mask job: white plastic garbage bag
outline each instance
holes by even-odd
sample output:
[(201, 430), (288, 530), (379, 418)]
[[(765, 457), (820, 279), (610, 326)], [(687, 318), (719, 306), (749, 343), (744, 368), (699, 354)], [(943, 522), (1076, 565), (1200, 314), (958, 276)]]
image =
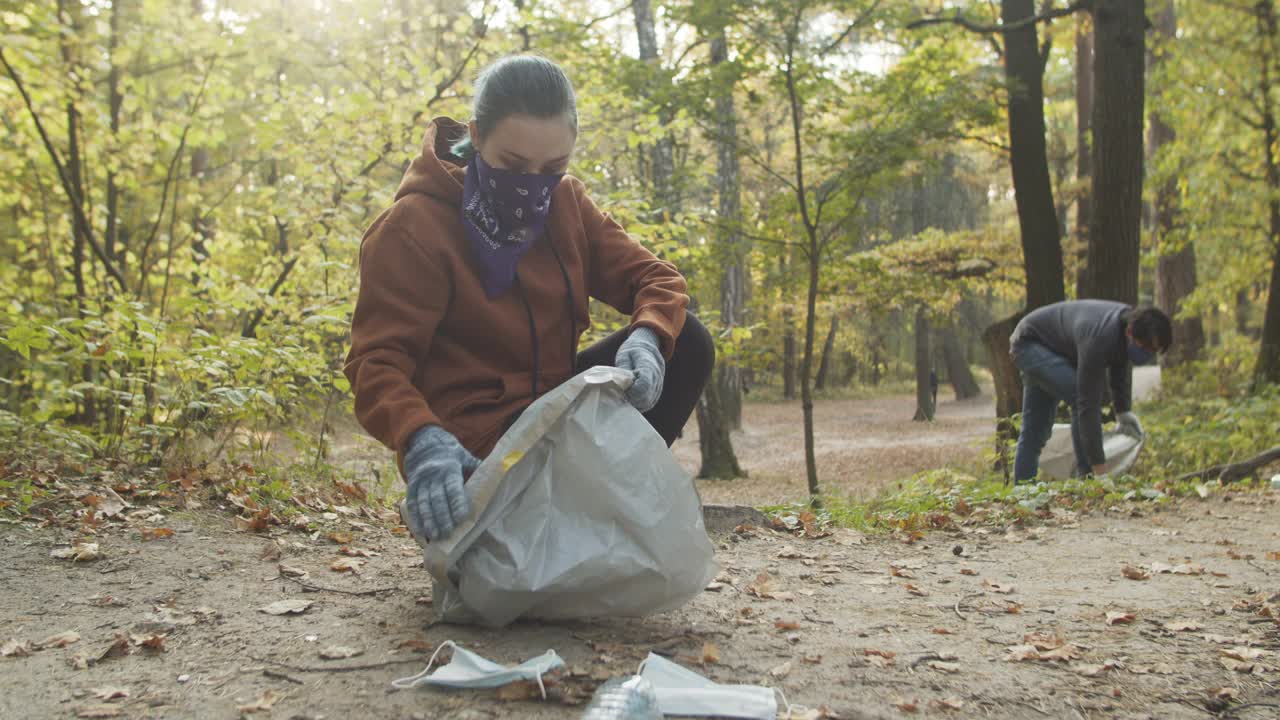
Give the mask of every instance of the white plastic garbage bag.
[(447, 621), (503, 626), (519, 618), (562, 619), (596, 616), (641, 616), (678, 608), (703, 591), (718, 570), (702, 518), (700, 501), (692, 481), (651, 426), (622, 396), (633, 376), (610, 366), (589, 369), (537, 400), (517, 420), (465, 485), (474, 511), (448, 538), (425, 545), (426, 565), (435, 583), (433, 594), (437, 615)]
[[(1040, 470), (1042, 475), (1056, 479), (1067, 479), (1071, 477), (1075, 462), (1070, 424), (1055, 424), (1050, 438), (1042, 452), (1040, 460)], [(1134, 465), (1143, 446), (1145, 440), (1118, 430), (1103, 430), (1103, 446), (1107, 460), (1104, 466), (1106, 474), (1123, 473)]]

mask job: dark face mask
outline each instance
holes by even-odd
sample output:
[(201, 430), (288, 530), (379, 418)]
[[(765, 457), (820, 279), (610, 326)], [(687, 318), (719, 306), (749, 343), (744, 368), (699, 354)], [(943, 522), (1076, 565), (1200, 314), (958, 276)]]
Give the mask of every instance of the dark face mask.
[(1142, 347), (1131, 339), (1127, 343), (1128, 356), (1133, 365), (1145, 365), (1150, 364), (1155, 361), (1156, 354)]

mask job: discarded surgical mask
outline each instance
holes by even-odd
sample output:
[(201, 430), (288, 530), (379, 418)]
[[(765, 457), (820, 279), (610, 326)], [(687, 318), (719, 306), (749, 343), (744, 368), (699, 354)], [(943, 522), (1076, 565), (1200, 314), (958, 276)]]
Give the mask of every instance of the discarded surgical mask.
[(643, 616), (676, 609), (701, 593), (717, 572), (713, 547), (705, 531), (698, 494), (691, 477), (682, 469), (661, 437), (623, 397), (634, 376), (611, 366), (587, 370), (546, 394), (524, 411), (465, 485), (474, 512), (448, 536), (424, 545), (425, 563), (435, 583), (433, 594), (437, 618), (447, 622), (475, 622), (500, 627), (520, 618), (551, 620), (613, 616)]
[[(425, 669), (414, 676), (393, 680), (391, 684), (398, 689), (410, 689), (424, 684), (458, 689), (492, 689), (518, 681), (536, 681), (545, 700), (546, 693), (542, 678), (548, 672), (563, 667), (563, 660), (552, 650), (512, 667), (500, 665), (461, 647), (452, 641), (446, 641), (436, 648)], [(437, 656), (446, 646), (454, 649), (450, 662), (430, 673)]]
[(776, 720), (778, 707), (775, 690), (763, 686), (718, 684), (697, 673), (651, 652), (641, 664), (639, 674), (651, 683), (657, 695), (659, 709), (664, 715), (727, 718), (750, 720)]

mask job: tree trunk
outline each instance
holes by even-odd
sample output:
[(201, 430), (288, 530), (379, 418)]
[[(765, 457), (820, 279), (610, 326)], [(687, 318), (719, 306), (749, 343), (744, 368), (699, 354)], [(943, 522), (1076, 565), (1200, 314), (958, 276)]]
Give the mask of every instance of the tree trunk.
[[(740, 321), (744, 303), (745, 273), (743, 262), (742, 239), (737, 227), (740, 205), (739, 172), (736, 143), (736, 124), (733, 101), (733, 86), (720, 92), (716, 100), (717, 116), (720, 120), (716, 141), (720, 225), (717, 234), (718, 249), (729, 257), (720, 280), (720, 299), (721, 323), (727, 328), (734, 328)], [(744, 476), (732, 445), (730, 432), (735, 414), (741, 419), (741, 371), (734, 363), (721, 361), (717, 365), (712, 379), (698, 405), (699, 415), (701, 466), (698, 477), (731, 478)], [(727, 61), (727, 46), (725, 34), (722, 28), (711, 44), (711, 60), (714, 65)]]
[[(674, 186), (674, 143), (669, 133), (664, 133), (654, 144), (652, 150), (652, 175), (654, 182), (656, 206), (654, 216), (659, 219), (668, 219), (677, 212), (675, 205), (677, 201)], [(652, 8), (650, 0), (632, 0), (632, 7), (637, 33), (638, 46), (640, 59), (651, 67), (650, 82), (662, 81), (663, 77)], [(665, 129), (673, 119), (664, 97), (658, 109), (659, 121)]]
[[(1173, 319), (1173, 345), (1162, 361), (1167, 366), (1175, 366), (1195, 359), (1201, 352), (1205, 342), (1202, 322), (1198, 316), (1178, 319), (1182, 301), (1196, 289), (1197, 275), (1195, 250), (1191, 237), (1183, 237), (1180, 242), (1170, 239), (1175, 231), (1179, 209), (1179, 193), (1176, 175), (1172, 175), (1157, 188), (1155, 199), (1154, 244), (1158, 253), (1156, 291), (1156, 304)], [(1158, 37), (1151, 54), (1151, 68), (1153, 72), (1161, 66), (1167, 53), (1171, 51), (1176, 38), (1176, 18), (1173, 0), (1161, 0), (1155, 26)], [(1162, 113), (1153, 111), (1150, 117), (1150, 150), (1153, 157), (1176, 140), (1175, 132)]]
[[(794, 400), (796, 396), (796, 365), (797, 347), (794, 324), (794, 312), (788, 303), (782, 310), (783, 334), (783, 356), (782, 363), (783, 385), (783, 395), (785, 400)], [(785, 288), (785, 278), (789, 269), (789, 264), (785, 258), (780, 258), (780, 264)]]
[(1086, 276), (1089, 224), (1092, 214), (1090, 182), (1092, 178), (1092, 119), (1094, 90), (1093, 73), (1093, 32), (1091, 15), (1080, 11), (1076, 15), (1076, 55), (1075, 60), (1076, 88), (1077, 150), (1077, 182), (1079, 187), (1077, 201), (1073, 245), (1076, 268), (1076, 297), (1083, 297), (1083, 290), (1089, 286)]
[(815, 390), (821, 391), (825, 389), (830, 371), (830, 365), (834, 349), (835, 340), (838, 330), (838, 316), (833, 314), (828, 334), (826, 338), (814, 383)]
[(1280, 156), (1280, 131), (1278, 127), (1272, 74), (1276, 61), (1275, 52), (1280, 39), (1274, 0), (1261, 0), (1257, 5), (1256, 16), (1260, 32), (1264, 37), (1260, 91), (1260, 101), (1262, 112), (1262, 129), (1264, 137), (1265, 178), (1268, 194), (1268, 237), (1272, 251), (1272, 263), (1258, 359), (1253, 376), (1254, 390), (1264, 384), (1280, 384)]
[(1093, 118), (1094, 137), (1093, 152), (1094, 175), (1092, 189), (1093, 205), (1088, 252), (1089, 282), (1085, 296), (1114, 300), (1132, 305), (1137, 303), (1142, 209), (1145, 0), (1097, 0), (1094, 5), (1095, 51), (1094, 74), (1096, 90)]
[(953, 386), (957, 400), (964, 400), (979, 396), (981, 391), (967, 361), (956, 330), (953, 325), (943, 326), (939, 331), (943, 359), (949, 381)]
[(1022, 385), (1019, 371), (1013, 363), (1009, 352), (1010, 338), (1015, 327), (1025, 314), (1020, 313), (991, 325), (983, 334), (983, 342), (988, 352), (996, 394), (997, 405), (996, 468), (1004, 473), (1006, 483), (1009, 479), (1012, 466), (1007, 450), (1008, 443), (1018, 437), (1011, 418), (1021, 411)]
[(920, 305), (916, 311), (914, 324), (915, 340), (915, 370), (917, 407), (913, 421), (933, 421), (935, 412), (931, 384), (932, 360), (930, 324), (926, 306)]
[[(1031, 309), (1063, 300), (1065, 296), (1063, 287), (1064, 275), (1061, 243), (1047, 159), (1043, 85), (1043, 63), (1038, 46), (1036, 24), (1028, 23), (1005, 34), (1004, 62), (1009, 96), (1010, 161), (1026, 272), (1026, 307)], [(1002, 21), (1007, 25), (1026, 20), (1036, 14), (1035, 0), (1001, 0)]]
[(701, 464), (698, 474), (698, 478), (721, 479), (730, 479), (747, 476), (740, 466), (732, 445), (728, 424), (724, 421), (727, 410), (721, 406), (720, 382), (710, 382), (699, 401), (697, 408), (699, 421)]
[[(121, 92), (121, 66), (118, 62), (117, 54), (121, 30), (120, 22), (125, 0), (115, 0), (112, 4), (110, 18), (110, 32), (108, 44), (108, 60), (110, 68), (108, 76), (108, 103), (109, 123), (112, 144), (117, 143), (120, 127), (120, 118), (123, 100)], [(113, 261), (122, 272), (126, 270), (125, 266), (126, 252), (118, 246), (119, 233), (118, 226), (119, 190), (114, 169), (109, 164), (106, 181), (107, 207), (106, 227), (103, 242), (106, 256)]]

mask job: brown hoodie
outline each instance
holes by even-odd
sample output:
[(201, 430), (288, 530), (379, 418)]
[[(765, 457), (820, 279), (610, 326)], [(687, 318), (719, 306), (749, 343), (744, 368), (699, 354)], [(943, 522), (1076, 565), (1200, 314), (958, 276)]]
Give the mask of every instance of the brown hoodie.
[(683, 325), (688, 302), (686, 282), (674, 266), (656, 258), (591, 201), (581, 180), (567, 175), (554, 191), (547, 231), (518, 263), (517, 273), (529, 307), (516, 286), (491, 301), (484, 293), (460, 215), (465, 167), (449, 147), (466, 133), (465, 125), (439, 117), (427, 129), (421, 155), (412, 162), (397, 191), (394, 204), (374, 221), (361, 242), (360, 288), (352, 319), (352, 344), (344, 370), (354, 393), (356, 418), (370, 434), (403, 457), (408, 436), (424, 425), (439, 424), (480, 458), (493, 449), (511, 415), (533, 402), (533, 368), (537, 366), (539, 395), (571, 378), (579, 335), (589, 327), (588, 295), (631, 316), (631, 325), (653, 328), (668, 359)]

